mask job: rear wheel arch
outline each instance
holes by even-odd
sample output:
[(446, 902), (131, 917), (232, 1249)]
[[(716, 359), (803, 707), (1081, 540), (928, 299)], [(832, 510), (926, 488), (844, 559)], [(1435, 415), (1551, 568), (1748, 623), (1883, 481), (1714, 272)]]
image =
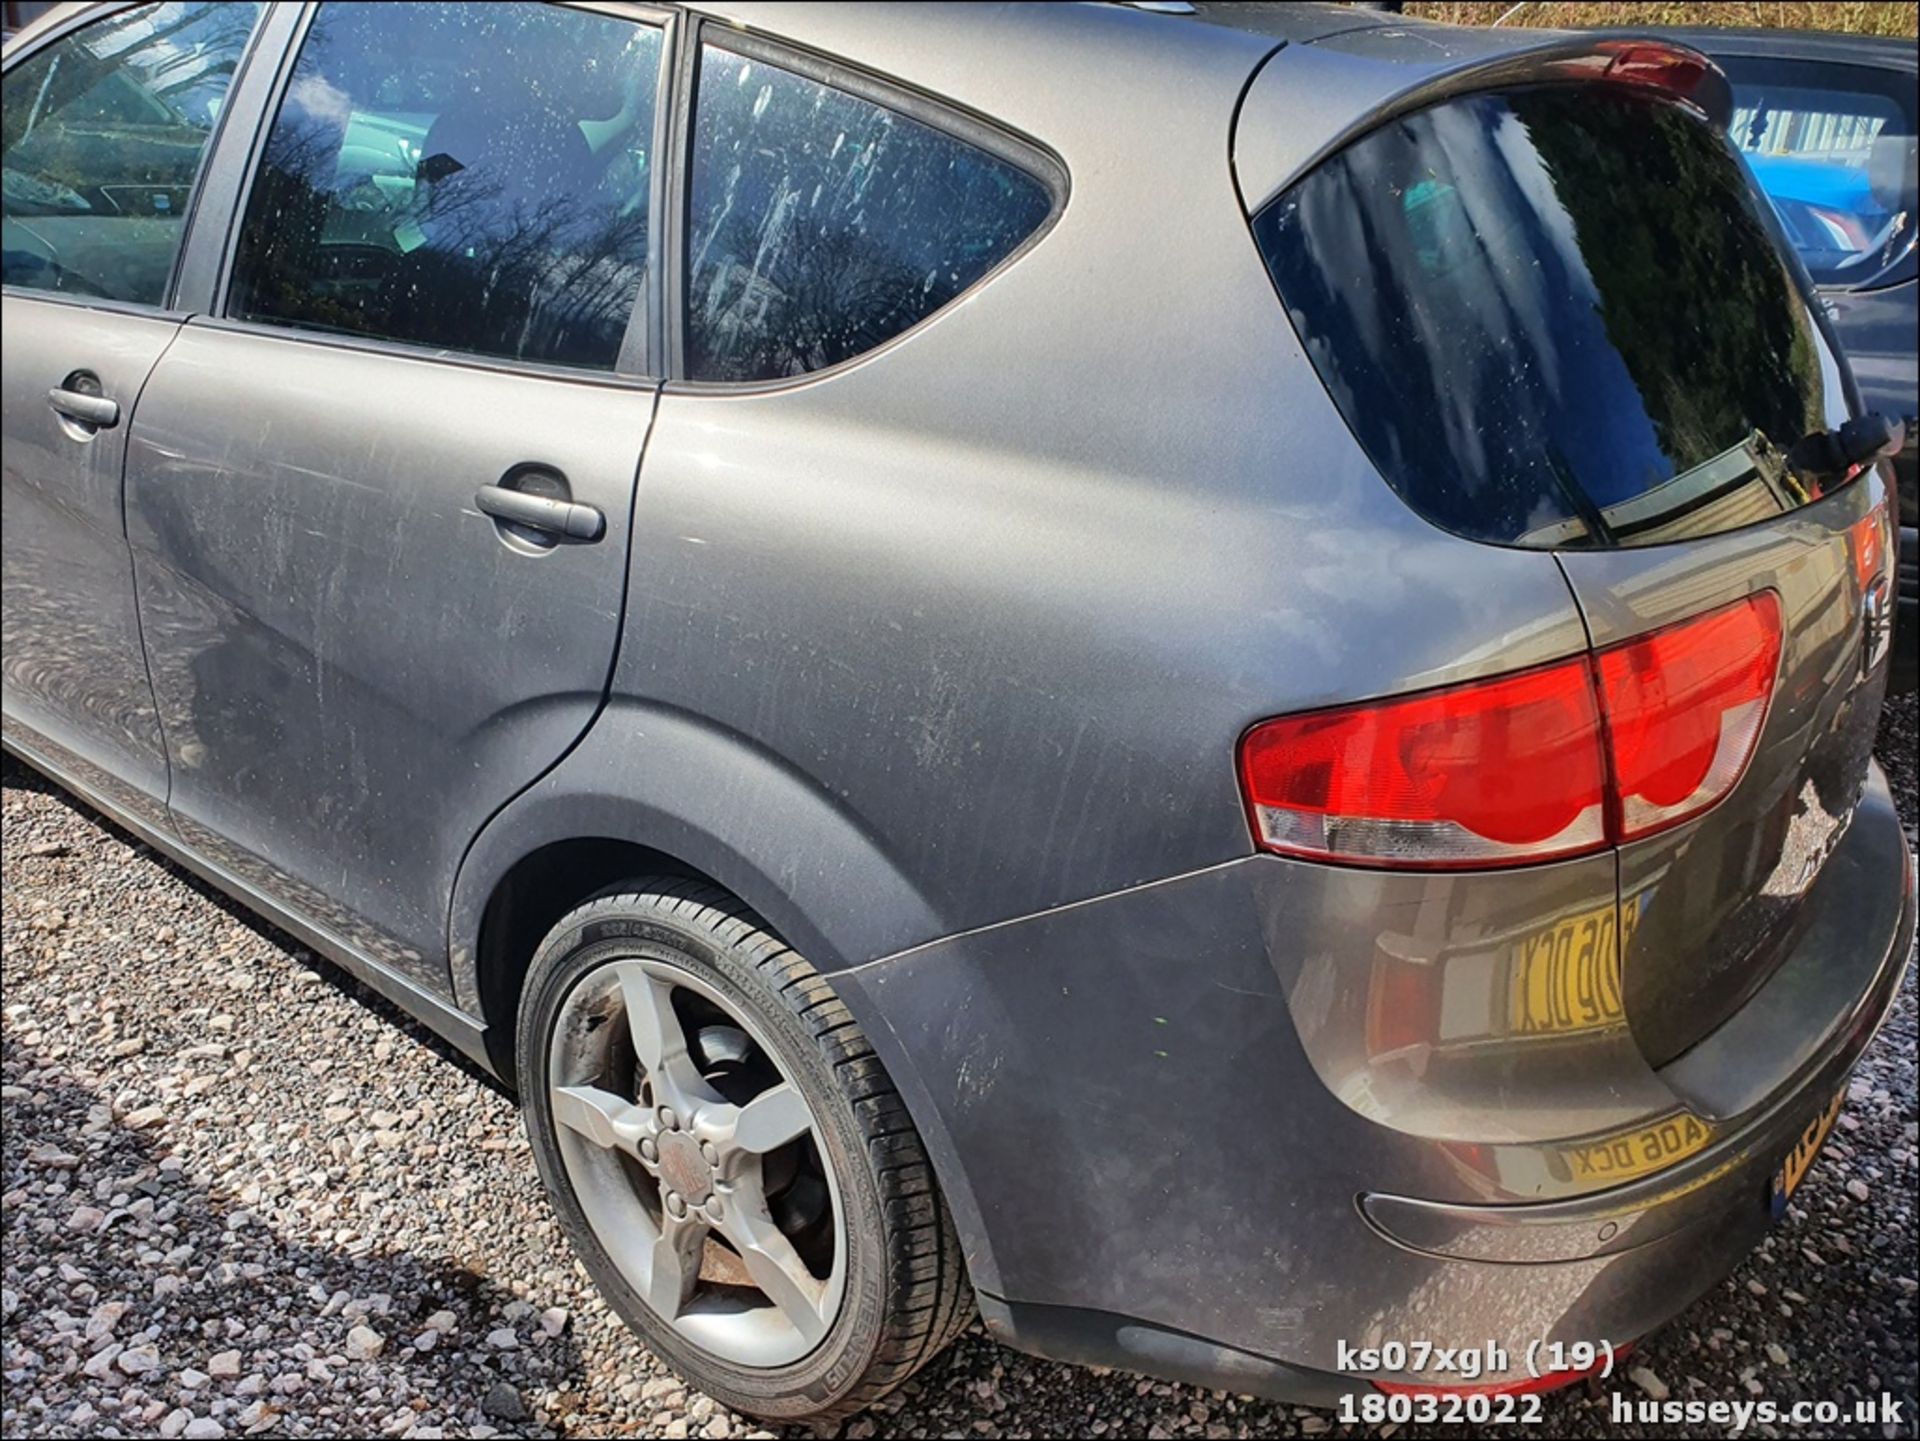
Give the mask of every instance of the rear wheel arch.
[(681, 713), (617, 699), (565, 760), (496, 815), (472, 843), (456, 877), (449, 918), (450, 981), (458, 1007), (482, 1021), (492, 1069), (511, 1087), (516, 1074), (515, 1023), (523, 983), (538, 944), (561, 916), (610, 886), (654, 875), (697, 878), (735, 897), (826, 980), (863, 1025), (923, 1136), (967, 1251), (975, 1284), (991, 1289), (997, 1275), (971, 1189), (919, 1076), (868, 987), (844, 972), (941, 937), (959, 928), (945, 920), (887, 857), (877, 839), (799, 770), (747, 740)]
[[(864, 958), (828, 949), (829, 964), (813, 960), (813, 927), (790, 927), (785, 918), (798, 910), (771, 886), (736, 883), (745, 866), (714, 864), (708, 853), (665, 849), (636, 839), (640, 829), (525, 839), (529, 827), (514, 827), (523, 844), (507, 849), (494, 826), (489, 833), (500, 859), (486, 864), (487, 885), (476, 882), (476, 856), (468, 856), (455, 898), (455, 920), (467, 913), (467, 931), (455, 933), (455, 982), (464, 1008), (482, 1019), (493, 1072), (512, 1089), (517, 1075), (516, 1036), (520, 996), (541, 941), (566, 914), (606, 891), (650, 878), (678, 877), (717, 888), (751, 909), (764, 929), (807, 958), (864, 1027), (920, 1133), (963, 1244), (975, 1287), (995, 1288), (999, 1273), (970, 1182), (916, 1066), (879, 1010), (869, 987), (842, 974)], [(581, 804), (562, 804), (562, 814), (580, 814)]]
[[(455, 1003), (473, 1015), (486, 1014), (479, 980), (483, 930), (499, 889), (544, 851), (585, 865), (625, 849), (660, 873), (698, 875), (739, 898), (824, 975), (938, 938), (952, 929), (888, 857), (881, 841), (849, 810), (792, 763), (749, 738), (680, 711), (617, 696), (565, 760), (494, 815), (471, 843), (455, 878), (447, 931)], [(569, 881), (576, 903), (608, 881), (584, 889)]]
[(561, 917), (611, 886), (646, 876), (681, 877), (718, 885), (714, 878), (659, 850), (613, 836), (582, 836), (552, 841), (526, 852), (499, 877), (487, 895), (471, 950), (470, 994), (483, 1021), (489, 1058), (498, 1077), (511, 1087), (517, 1074), (516, 1019), (526, 976), (538, 946)]
[(456, 876), (449, 912), (450, 983), (457, 1006), (486, 1021), (497, 1069), (510, 1080), (513, 1019), (521, 979), (546, 928), (609, 884), (652, 874), (702, 879), (737, 898), (824, 976), (938, 937), (950, 930), (859, 820), (796, 767), (751, 740), (684, 713), (617, 698), (561, 764), (499, 811), (472, 841)]
[(888, 878), (802, 845), (752, 858), (720, 842), (707, 830), (649, 805), (600, 794), (534, 793), (509, 806), (475, 841), (456, 879), (450, 918), (451, 983), (458, 1006), (485, 1021), (494, 1068), (510, 1083), (513, 1073), (511, 1036), (521, 980), (542, 937), (564, 913), (611, 885), (653, 875), (703, 880), (742, 902), (771, 930), (825, 976), (904, 946), (887, 944), (884, 935), (815, 923), (814, 910), (822, 891), (831, 892), (830, 908), (845, 916), (851, 911), (850, 896), (871, 895), (878, 915)]

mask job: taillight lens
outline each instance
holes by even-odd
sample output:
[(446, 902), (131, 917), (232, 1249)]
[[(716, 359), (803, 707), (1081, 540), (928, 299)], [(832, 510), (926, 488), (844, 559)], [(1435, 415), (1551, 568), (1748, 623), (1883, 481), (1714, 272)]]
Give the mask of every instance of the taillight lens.
[(1849, 548), (1857, 585), (1862, 594), (1872, 588), (1885, 570), (1890, 540), (1890, 529), (1887, 523), (1888, 511), (1885, 502), (1879, 502), (1849, 528)]
[(1603, 706), (1607, 717), (1619, 811), (1617, 833), (1624, 840), (1646, 835), (1694, 817), (1724, 798), (1745, 771), (1761, 734), (1777, 668), (1780, 640), (1778, 601), (1771, 592), (1763, 592), (1733, 605), (1600, 653), (1597, 659)]
[(1590, 51), (1549, 62), (1548, 71), (1568, 79), (1597, 80), (1637, 85), (1665, 92), (1712, 115), (1724, 117), (1732, 102), (1723, 72), (1705, 55), (1682, 46), (1650, 40), (1610, 40), (1601, 42)]
[(1736, 785), (1758, 745), (1776, 672), (1781, 638), (1777, 597), (1763, 591), (1746, 600), (1598, 653), (1524, 672), (1407, 697), (1274, 719), (1251, 728), (1240, 745), (1241, 780), (1256, 838), (1269, 851), (1362, 865), (1427, 868), (1498, 866), (1574, 856), (1678, 824), (1712, 807)]
[(1256, 832), (1269, 850), (1377, 865), (1486, 866), (1577, 854), (1606, 844), (1601, 732), (1585, 658), (1518, 674), (1381, 703), (1280, 718), (1255, 727), (1244, 739), (1241, 756), (1243, 782)]
[(1656, 43), (1603, 41), (1597, 48), (1611, 57), (1604, 73), (1605, 79), (1649, 86), (1692, 100), (1716, 72), (1713, 64), (1705, 55), (1683, 48)]

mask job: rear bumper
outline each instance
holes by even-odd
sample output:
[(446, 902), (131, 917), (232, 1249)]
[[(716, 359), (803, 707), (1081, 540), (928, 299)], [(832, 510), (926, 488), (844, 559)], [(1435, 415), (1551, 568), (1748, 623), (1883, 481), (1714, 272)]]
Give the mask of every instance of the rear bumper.
[[(1850, 828), (1805, 899), (1810, 915), (1795, 951), (1738, 1017), (1664, 1070), (1631, 1075), (1617, 1036), (1474, 1038), (1470, 1061), (1449, 1055), (1447, 1044), (1401, 1047), (1358, 1067), (1340, 1036), (1378, 1011), (1379, 975), (1417, 949), (1423, 910), (1451, 935), (1466, 923), (1447, 878), (1373, 878), (1259, 856), (954, 938), (845, 974), (839, 981), (904, 1091), (935, 1158), (991, 1329), (1013, 1346), (1321, 1405), (1371, 1379), (1339, 1370), (1340, 1347), (1423, 1341), (1442, 1347), (1504, 1345), (1517, 1368), (1533, 1341), (1630, 1340), (1658, 1326), (1727, 1274), (1769, 1225), (1769, 1178), (1800, 1132), (1843, 1084), (1897, 990), (1915, 925), (1911, 859), (1878, 769)], [(1642, 1108), (1687, 1104), (1711, 1123), (1713, 1142), (1680, 1164), (1630, 1184), (1582, 1191), (1556, 1141), (1617, 1120), (1616, 1097)], [(1478, 956), (1441, 956), (1437, 1016), (1466, 1003)]]
[(1889, 693), (1902, 694), (1913, 691), (1920, 682), (1920, 527), (1901, 526), (1898, 534), (1897, 611), (1888, 682)]

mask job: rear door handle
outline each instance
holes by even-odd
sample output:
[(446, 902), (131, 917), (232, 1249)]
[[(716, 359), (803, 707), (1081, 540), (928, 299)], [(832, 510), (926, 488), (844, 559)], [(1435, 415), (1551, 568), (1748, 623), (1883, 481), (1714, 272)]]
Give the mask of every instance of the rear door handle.
[(497, 485), (490, 484), (480, 488), (475, 494), (475, 504), (480, 511), (495, 518), (578, 541), (596, 541), (604, 534), (605, 520), (602, 511), (591, 505), (539, 496)]
[(117, 402), (104, 396), (57, 387), (48, 391), (48, 402), (55, 411), (71, 419), (97, 427), (110, 428), (118, 424), (120, 412)]

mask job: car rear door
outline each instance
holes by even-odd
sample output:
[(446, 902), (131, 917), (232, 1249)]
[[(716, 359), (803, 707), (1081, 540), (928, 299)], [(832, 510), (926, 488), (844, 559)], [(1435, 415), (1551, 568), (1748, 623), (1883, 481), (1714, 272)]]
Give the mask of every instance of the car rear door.
[(3, 550), (5, 715), (8, 737), (144, 821), (164, 824), (168, 767), (142, 653), (122, 510), (123, 471), (132, 409), (155, 363), (180, 327), (170, 295), (198, 177), (234, 77), (251, 45), (260, 6), (168, 3), (132, 7), (70, 23), (9, 59), (4, 79), (4, 362), (0, 382), (5, 417)]
[(147, 385), (129, 440), (128, 524), (153, 684), (174, 767), (172, 813), (183, 838), (245, 882), (285, 902), (368, 958), (439, 989), (446, 985), (444, 943), (451, 880), (466, 846), (490, 815), (564, 753), (599, 709), (619, 638), (635, 482), (656, 396), (649, 372), (649, 251), (659, 90), (668, 55), (661, 17), (559, 6), (367, 6), (317, 5), (266, 128), (231, 244), (223, 301), (185, 327)]

